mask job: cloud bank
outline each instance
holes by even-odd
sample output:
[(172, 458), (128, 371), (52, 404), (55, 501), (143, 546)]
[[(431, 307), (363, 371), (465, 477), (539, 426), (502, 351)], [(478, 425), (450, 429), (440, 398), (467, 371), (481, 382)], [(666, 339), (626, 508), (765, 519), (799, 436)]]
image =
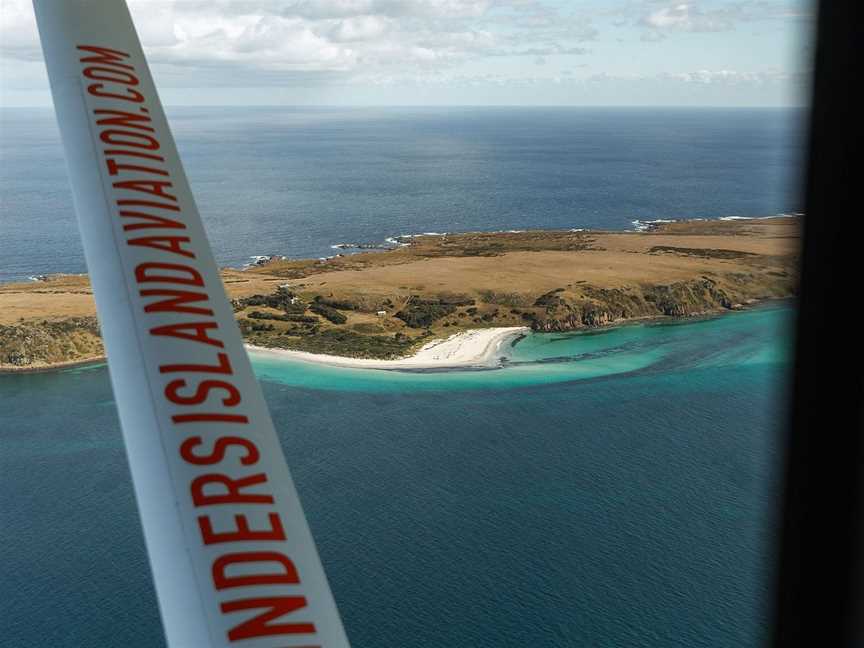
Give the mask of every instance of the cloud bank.
[[(675, 40), (694, 35), (728, 38), (753, 24), (785, 25), (777, 29), (794, 30), (793, 22), (809, 19), (806, 0), (404, 0), (128, 0), (138, 32), (160, 87), (178, 89), (207, 88), (211, 99), (232, 89), (295, 88), (324, 92), (340, 88), (348, 95), (358, 89), (381, 88), (510, 86), (515, 94), (530, 86), (562, 87), (603, 77), (616, 79), (621, 88), (629, 81), (713, 85), (761, 86), (791, 83), (796, 73), (773, 65), (743, 69), (739, 62), (713, 61), (671, 64), (672, 56), (649, 64), (639, 48), (674, 47)], [(10, 91), (46, 91), (46, 83), (31, 0), (0, 0), (0, 71), (3, 75), (0, 98)], [(508, 101), (521, 101), (517, 93)]]

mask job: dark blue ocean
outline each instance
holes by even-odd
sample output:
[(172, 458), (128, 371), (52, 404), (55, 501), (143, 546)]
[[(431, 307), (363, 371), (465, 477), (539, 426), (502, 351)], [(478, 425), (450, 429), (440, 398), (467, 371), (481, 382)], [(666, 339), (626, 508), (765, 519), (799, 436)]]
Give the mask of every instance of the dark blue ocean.
[[(341, 369), (253, 357), (349, 635), (356, 648), (756, 648), (766, 639), (776, 513), (790, 305), (775, 305), (716, 319), (675, 324), (629, 326), (596, 334), (532, 336), (517, 344), (504, 370), (423, 374)], [(3, 420), (0, 460), (0, 643), (4, 648), (59, 647), (149, 648), (164, 645), (106, 368), (0, 377), (0, 411)]]
[[(281, 108), (179, 108), (169, 110), (169, 120), (219, 263), (242, 267), (252, 255), (275, 254), (304, 258), (332, 255), (334, 243), (379, 243), (391, 236), (410, 233), (539, 228), (631, 229), (635, 220), (690, 217), (761, 216), (801, 210), (798, 188), (803, 113), (798, 110), (768, 109), (452, 108), (405, 109)], [(59, 138), (52, 110), (47, 109), (0, 109), (0, 282), (49, 272), (85, 272)]]
[[(355, 648), (757, 648), (767, 633), (792, 304), (775, 304), (714, 319), (623, 327), (591, 334), (528, 336), (515, 346), (502, 370), (421, 373), (351, 370), (252, 356), (350, 637)], [(395, 235), (429, 231), (594, 227), (629, 230), (637, 219), (763, 215), (798, 211), (801, 112), (777, 110), (585, 109), (184, 109), (168, 112), (203, 217), (221, 264), (243, 265), (251, 255), (326, 256), (339, 242), (378, 242)], [(0, 377), (0, 647), (150, 648), (164, 645), (106, 368)], [(59, 271), (85, 271), (56, 128), (49, 110), (0, 110), (0, 281)]]

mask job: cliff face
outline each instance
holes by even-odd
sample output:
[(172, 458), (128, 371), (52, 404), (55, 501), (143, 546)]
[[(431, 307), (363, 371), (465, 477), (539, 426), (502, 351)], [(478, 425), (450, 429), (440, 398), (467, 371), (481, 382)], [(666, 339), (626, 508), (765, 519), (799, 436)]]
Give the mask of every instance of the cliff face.
[(741, 309), (745, 304), (760, 300), (790, 297), (795, 294), (795, 285), (790, 277), (778, 277), (758, 284), (741, 281), (739, 286), (722, 285), (708, 276), (699, 279), (659, 285), (647, 285), (621, 289), (605, 289), (583, 286), (575, 290), (559, 289), (543, 295), (534, 304), (544, 308), (524, 313), (533, 330), (542, 332), (565, 331), (604, 326), (630, 319), (657, 317), (685, 317), (715, 312)]
[(6, 365), (11, 368), (36, 368), (66, 362), (100, 358), (104, 353), (96, 317), (77, 317), (56, 321), (27, 322), (10, 325), (0, 325), (0, 365)]

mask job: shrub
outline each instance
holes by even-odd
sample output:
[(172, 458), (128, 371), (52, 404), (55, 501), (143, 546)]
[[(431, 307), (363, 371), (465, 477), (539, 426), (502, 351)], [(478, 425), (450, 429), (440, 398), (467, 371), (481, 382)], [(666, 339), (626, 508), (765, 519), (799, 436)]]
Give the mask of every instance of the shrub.
[(405, 322), (406, 325), (413, 328), (426, 328), (439, 319), (455, 312), (457, 309), (455, 305), (447, 303), (442, 303), (438, 300), (415, 299), (408, 303), (405, 308), (395, 314), (395, 316)]
[(343, 310), (358, 310), (358, 306), (356, 303), (346, 300), (341, 300), (330, 297), (326, 298), (319, 295), (314, 298), (314, 302), (331, 308)]
[(343, 324), (347, 321), (347, 317), (334, 308), (319, 302), (315, 302), (308, 308), (313, 312), (320, 315), (334, 324)]
[(530, 305), (530, 299), (525, 295), (518, 293), (497, 292), (492, 290), (481, 290), (480, 295), (484, 302), (492, 304), (514, 307), (524, 307)]
[(255, 310), (248, 313), (248, 317), (252, 319), (265, 320), (290, 321), (289, 316), (285, 315), (277, 314), (266, 312), (259, 311)]
[(347, 329), (327, 329), (314, 336), (291, 339), (283, 338), (270, 339), (271, 344), (314, 353), (322, 353), (342, 356), (386, 359), (401, 356), (408, 352), (414, 346), (414, 340), (400, 333), (395, 336), (379, 335), (362, 335)]

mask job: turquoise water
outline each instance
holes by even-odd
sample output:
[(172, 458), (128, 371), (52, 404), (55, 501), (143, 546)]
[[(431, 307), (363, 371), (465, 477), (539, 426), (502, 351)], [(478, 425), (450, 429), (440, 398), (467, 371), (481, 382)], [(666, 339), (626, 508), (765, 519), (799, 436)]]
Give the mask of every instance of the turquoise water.
[[(765, 635), (777, 497), (778, 435), (782, 431), (791, 306), (781, 304), (707, 320), (632, 326), (591, 334), (530, 336), (517, 343), (501, 370), (434, 373), (404, 373), (341, 369), (259, 359), (254, 360), (351, 639), (357, 648), (555, 647), (748, 648), (762, 645)], [(161, 646), (161, 631), (106, 370), (98, 368), (0, 378), (0, 493), (0, 645), (11, 648), (38, 646)]]
[[(606, 330), (576, 333), (532, 335), (516, 340), (514, 345), (506, 350), (502, 368), (455, 371), (417, 370), (399, 372), (326, 366), (264, 354), (252, 354), (257, 373), (264, 380), (284, 385), (325, 390), (370, 392), (429, 391), (476, 389), (497, 390), (603, 377), (640, 371), (650, 372), (667, 371), (679, 366), (695, 369), (759, 363), (783, 362), (785, 348), (779, 340), (771, 340), (771, 323), (777, 318), (776, 307), (764, 307), (756, 310), (712, 319), (634, 324)], [(699, 336), (703, 330), (712, 336), (714, 345), (702, 345)]]

